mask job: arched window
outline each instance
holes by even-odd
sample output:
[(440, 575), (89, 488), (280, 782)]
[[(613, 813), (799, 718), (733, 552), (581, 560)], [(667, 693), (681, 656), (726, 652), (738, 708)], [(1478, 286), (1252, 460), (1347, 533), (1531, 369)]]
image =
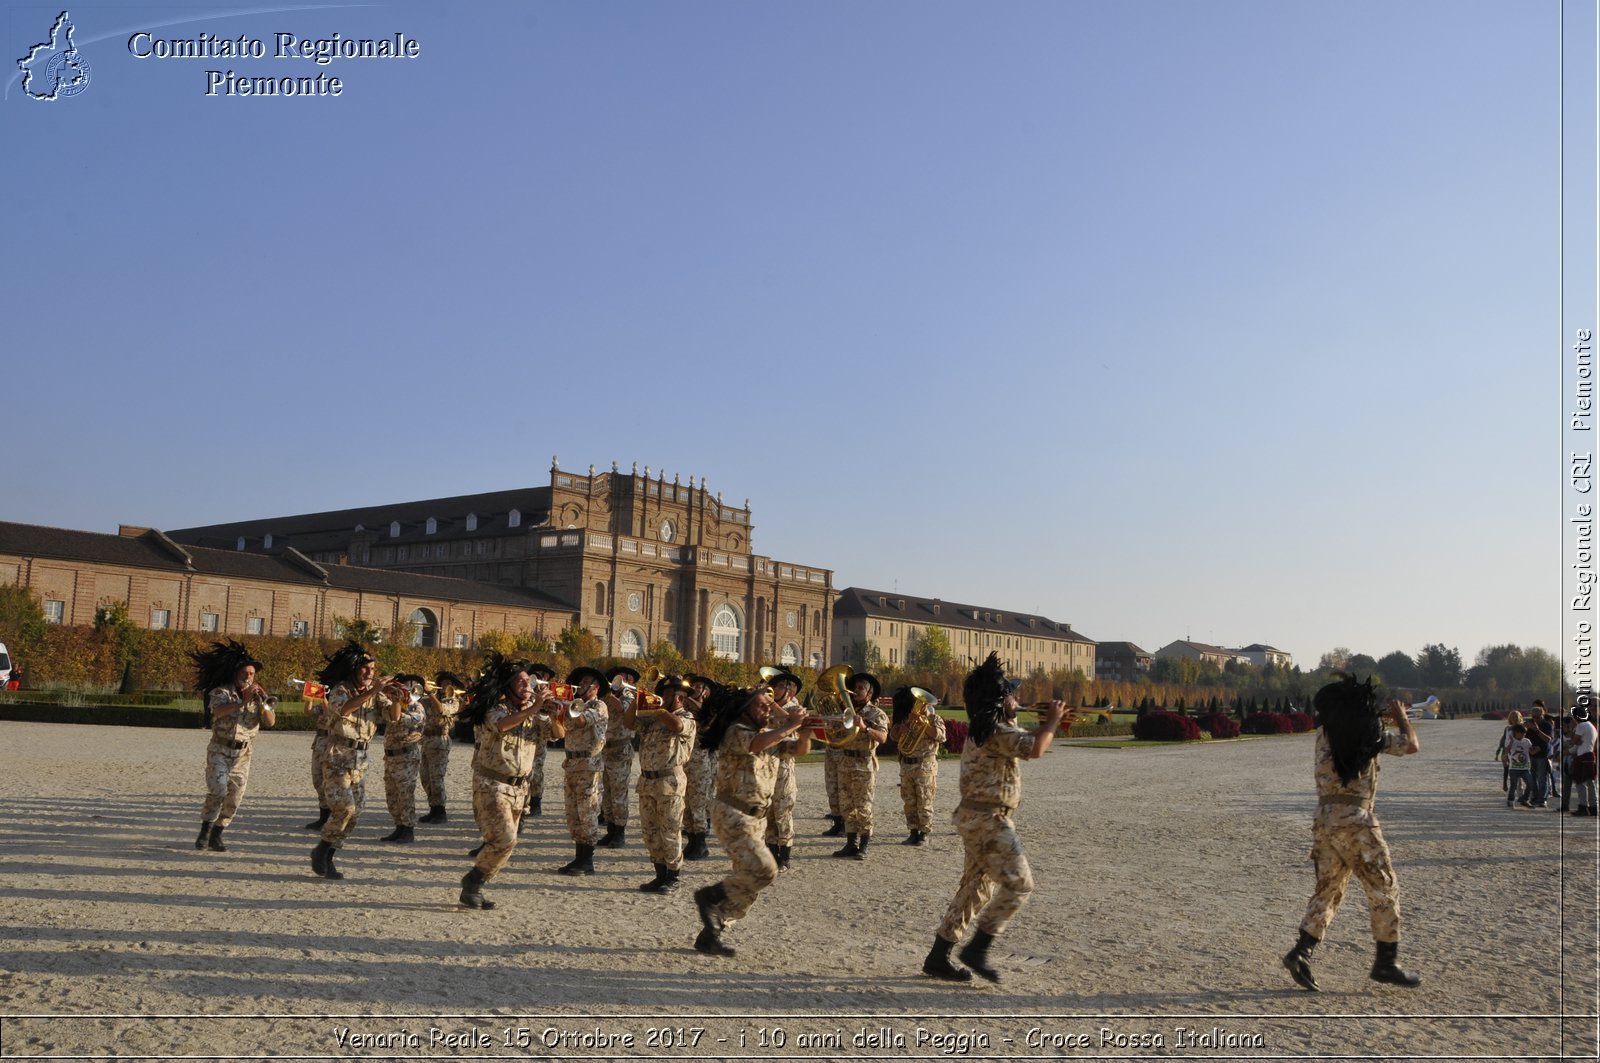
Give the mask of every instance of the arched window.
[(465, 530), (469, 531), (473, 531), (477, 530), (477, 518), (475, 513), (469, 513), (465, 519)]
[(520, 510), (516, 509), (512, 509), (508, 515), (507, 522), (507, 526), (512, 528), (520, 526), (521, 520)]
[(237, 538), (236, 545), (236, 550), (243, 551), (246, 545), (245, 537), (241, 536)]
[(604, 582), (596, 582), (594, 592), (594, 611), (596, 614), (603, 615), (607, 612), (606, 605), (606, 586)]
[(628, 629), (622, 635), (619, 646), (619, 656), (626, 658), (641, 658), (644, 653), (644, 642), (642, 634), (638, 631), (633, 629)]
[(271, 533), (267, 533), (263, 539), (263, 549), (269, 549), (272, 547), (272, 537)]
[(821, 670), (823, 666), (823, 659), (820, 651), (813, 651), (810, 656), (810, 660), (809, 667), (815, 670)]
[(814, 610), (812, 624), (812, 637), (820, 637), (822, 633), (822, 615), (820, 610)]
[(673, 623), (676, 619), (674, 611), (675, 605), (674, 591), (668, 590), (664, 592), (662, 602), (662, 619), (669, 623)]
[(732, 605), (725, 603), (714, 611), (711, 620), (711, 638), (713, 652), (720, 657), (737, 660), (742, 658), (742, 620)]
[(409, 621), (413, 627), (411, 643), (414, 647), (434, 647), (438, 645), (438, 622), (436, 616), (428, 609), (420, 608), (410, 614)]
[(786, 667), (791, 667), (798, 664), (800, 652), (799, 647), (793, 643), (787, 643), (783, 648), (779, 661), (780, 664)]
[(432, 535), (437, 533), (437, 519), (431, 516), (426, 519), (425, 530), (425, 534)]
[(400, 536), (401, 525), (397, 520), (390, 523), (389, 532), (389, 536), (393, 538)]

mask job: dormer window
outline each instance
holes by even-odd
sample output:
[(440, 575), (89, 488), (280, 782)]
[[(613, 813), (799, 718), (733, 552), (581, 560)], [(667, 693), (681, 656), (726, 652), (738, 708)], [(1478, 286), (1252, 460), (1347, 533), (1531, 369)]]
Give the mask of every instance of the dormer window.
[(236, 550), (243, 551), (246, 545), (245, 537), (241, 536), (236, 539)]
[(390, 523), (389, 532), (389, 536), (392, 538), (396, 538), (400, 536), (401, 525), (397, 520)]
[(436, 534), (437, 530), (437, 519), (431, 516), (427, 518), (425, 525), (425, 533), (429, 535)]
[(474, 513), (470, 513), (466, 516), (465, 527), (468, 532), (477, 530), (477, 518)]
[(516, 509), (512, 509), (508, 514), (507, 523), (508, 527), (519, 527), (521, 522), (521, 517), (520, 510)]
[(263, 543), (263, 549), (269, 549), (272, 547), (272, 537), (271, 533), (264, 534)]

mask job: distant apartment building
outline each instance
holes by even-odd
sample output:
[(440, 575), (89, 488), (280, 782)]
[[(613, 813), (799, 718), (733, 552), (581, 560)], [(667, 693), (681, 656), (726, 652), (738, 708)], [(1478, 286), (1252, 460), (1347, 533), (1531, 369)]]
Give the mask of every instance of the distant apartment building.
[(1109, 682), (1133, 682), (1141, 676), (1148, 676), (1153, 662), (1152, 654), (1131, 642), (1098, 642), (1096, 649), (1096, 678)]
[(1036, 615), (849, 586), (841, 591), (833, 611), (833, 636), (828, 658), (834, 662), (848, 660), (856, 643), (875, 648), (886, 666), (904, 667), (910, 650), (931, 626), (943, 629), (956, 662), (976, 664), (994, 650), (1012, 675), (1026, 675), (1039, 668), (1046, 672), (1081, 671), (1086, 678), (1096, 676), (1096, 643), (1064, 623)]
[(1270, 663), (1281, 668), (1292, 667), (1292, 654), (1259, 643), (1240, 649), (1225, 648), (1187, 640), (1176, 640), (1156, 651), (1154, 658), (1180, 657), (1212, 662), (1223, 668), (1230, 662), (1262, 667)]

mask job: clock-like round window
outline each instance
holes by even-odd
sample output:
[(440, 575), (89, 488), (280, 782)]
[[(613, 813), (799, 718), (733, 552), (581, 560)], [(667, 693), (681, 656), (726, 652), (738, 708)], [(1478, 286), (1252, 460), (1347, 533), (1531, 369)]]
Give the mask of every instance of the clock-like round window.
[(631, 611), (637, 612), (641, 609), (642, 601), (640, 594), (636, 592), (633, 592), (628, 595), (627, 601), (628, 607)]
[(786, 615), (787, 626), (792, 629), (796, 626), (797, 618), (795, 611), (789, 611)]
[(662, 542), (671, 543), (675, 540), (676, 532), (676, 528), (674, 523), (671, 519), (663, 521), (660, 527), (660, 538)]

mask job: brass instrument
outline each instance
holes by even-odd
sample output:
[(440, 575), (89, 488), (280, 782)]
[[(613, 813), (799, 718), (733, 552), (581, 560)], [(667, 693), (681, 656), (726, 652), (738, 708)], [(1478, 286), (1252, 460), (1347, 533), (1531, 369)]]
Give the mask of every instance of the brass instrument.
[(572, 685), (564, 682), (545, 681), (534, 677), (534, 689), (541, 696), (548, 695), (567, 720), (578, 719), (582, 714), (581, 710), (574, 709), (576, 702), (576, 694)]
[(761, 666), (758, 671), (761, 682), (770, 686), (774, 679), (787, 671), (783, 668), (769, 665), (767, 666)]
[(936, 733), (938, 699), (926, 689), (910, 686), (909, 691), (914, 699), (914, 705), (903, 727), (897, 743), (897, 752), (903, 756), (918, 756), (928, 751)]
[(664, 699), (653, 691), (666, 674), (658, 665), (651, 665), (640, 680), (635, 711), (636, 715), (652, 715), (664, 711)]
[[(861, 726), (848, 685), (849, 676), (855, 671), (851, 665), (842, 663), (830, 667), (818, 675), (812, 706), (806, 720), (806, 725), (819, 725), (820, 729), (814, 739), (824, 745), (835, 747), (845, 745), (855, 738)], [(829, 738), (830, 734), (840, 732), (840, 738)]]
[(308, 707), (321, 703), (326, 705), (327, 689), (322, 683), (314, 680), (303, 680), (296, 678), (289, 678), (289, 684), (301, 692), (301, 696)]

